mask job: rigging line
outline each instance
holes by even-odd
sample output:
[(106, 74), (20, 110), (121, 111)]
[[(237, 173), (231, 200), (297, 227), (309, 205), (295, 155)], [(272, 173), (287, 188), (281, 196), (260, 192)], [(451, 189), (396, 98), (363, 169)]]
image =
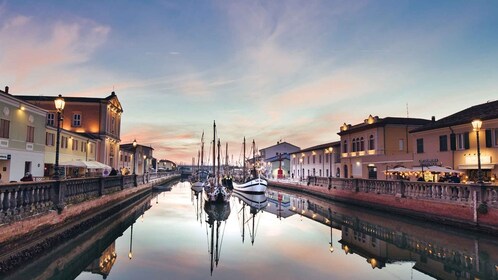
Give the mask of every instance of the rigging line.
[(220, 243), (218, 256), (221, 256), (221, 250), (223, 242), (224, 237), (224, 233), (226, 228), (227, 221), (225, 219), (224, 223), (224, 227), (223, 228), (221, 241)]

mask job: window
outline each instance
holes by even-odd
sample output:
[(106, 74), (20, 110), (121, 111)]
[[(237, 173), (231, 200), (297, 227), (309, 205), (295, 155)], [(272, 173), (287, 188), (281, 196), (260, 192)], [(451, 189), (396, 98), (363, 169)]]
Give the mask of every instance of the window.
[(313, 164), (315, 164), (316, 156), (317, 155), (313, 155)]
[(362, 136), (360, 139), (360, 149), (358, 150), (363, 151), (365, 150), (364, 139)]
[(68, 138), (65, 136), (61, 136), (60, 148), (64, 148), (67, 149), (68, 145)]
[(32, 126), (27, 126), (27, 133), (26, 142), (28, 142), (33, 143), (34, 141), (34, 129), (36, 129)]
[(73, 114), (72, 125), (73, 127), (77, 127), (81, 126), (81, 114), (79, 113), (75, 113)]
[(423, 138), (420, 138), (416, 140), (417, 144), (417, 153), (423, 153), (424, 151), (424, 145)]
[(447, 137), (448, 139), (447, 135), (443, 135), (439, 136), (439, 151), (448, 151), (448, 142)]
[(0, 119), (0, 137), (3, 138), (9, 138), (10, 120)]
[(456, 146), (457, 150), (461, 150), (468, 149), (470, 148), (469, 139), (469, 133), (467, 132), (464, 133), (456, 134)]
[(81, 152), (86, 152), (86, 144), (82, 142), (81, 147)]
[(94, 145), (92, 144), (90, 144), (90, 153), (93, 154), (94, 152)]
[(495, 129), (494, 132), (494, 145), (497, 146), (498, 146), (498, 129)]
[(307, 164), (310, 164), (310, 156), (308, 156), (307, 159)]
[(111, 121), (111, 133), (115, 133), (115, 118), (116, 117), (112, 116)]
[(53, 113), (47, 113), (47, 125), (52, 126), (56, 125), (55, 124), (55, 113), (51, 112)]
[(52, 133), (47, 132), (46, 135), (46, 146), (54, 146), (55, 144), (54, 139), (55, 141), (55, 135)]
[(370, 135), (369, 140), (369, 145), (368, 149), (370, 150), (374, 150), (375, 148), (375, 143), (374, 136), (372, 135)]
[(78, 150), (79, 142), (78, 140), (74, 139), (73, 138), (72, 149), (73, 151), (77, 151)]
[(404, 149), (404, 139), (399, 139), (398, 143), (399, 147), (399, 151), (403, 151)]
[(356, 138), (353, 138), (352, 143), (352, 152), (356, 152)]
[(319, 158), (319, 163), (322, 163), (322, 156), (320, 153)]
[(343, 145), (342, 149), (343, 147), (343, 153), (347, 153), (348, 151), (348, 147), (347, 140), (344, 140)]

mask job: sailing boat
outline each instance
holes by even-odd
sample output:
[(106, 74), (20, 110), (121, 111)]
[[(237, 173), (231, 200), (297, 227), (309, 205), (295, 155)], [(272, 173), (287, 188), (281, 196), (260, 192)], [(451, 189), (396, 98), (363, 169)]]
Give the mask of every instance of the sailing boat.
[[(251, 194), (242, 192), (234, 191), (232, 196), (239, 198), (243, 205), (239, 213), (242, 212), (242, 216), (241, 220), (242, 226), (242, 242), (244, 242), (245, 236), (245, 227), (247, 224), (251, 240), (251, 244), (255, 244), (254, 243), (256, 231), (256, 226), (255, 222), (256, 218), (256, 214), (258, 213), (268, 205), (268, 200), (265, 193), (259, 194)], [(246, 219), (246, 207), (247, 205), (250, 209), (249, 213), (251, 215)]]
[[(254, 139), (252, 143), (253, 157), (253, 167), (251, 170), (249, 178), (246, 179), (244, 183), (241, 184), (237, 183), (233, 183), (233, 189), (240, 192), (255, 193), (264, 193), (267, 187), (267, 183), (266, 179), (262, 178), (260, 172), (257, 170), (256, 165), (255, 142)], [(243, 145), (244, 149), (243, 155), (244, 153), (243, 174), (245, 179), (246, 172), (245, 149), (245, 137), (244, 139)]]
[[(225, 222), (225, 226), (231, 211), (229, 202), (223, 203), (206, 202), (204, 205), (204, 210), (208, 217), (206, 221), (206, 227), (208, 238), (208, 251), (210, 255), (210, 271), (212, 276), (214, 266), (217, 266), (219, 262), (221, 253), (221, 248), (223, 237), (224, 229), (222, 233), (220, 242), (220, 227), (222, 222)], [(207, 230), (208, 225), (210, 230)]]
[(220, 183), (220, 148), (221, 144), (219, 138), (218, 141), (218, 172), (216, 172), (216, 162), (215, 158), (216, 152), (216, 145), (214, 145), (216, 138), (216, 125), (214, 121), (213, 129), (214, 133), (213, 142), (213, 173), (214, 177), (209, 179), (208, 183), (205, 187), (204, 196), (206, 201), (211, 202), (228, 202), (230, 197), (230, 191), (225, 186)]
[(198, 191), (202, 190), (208, 183), (208, 171), (203, 169), (204, 146), (204, 132), (202, 133), (201, 142), (201, 150), (199, 154), (200, 160), (200, 168), (198, 163), (198, 167), (196, 179), (197, 181), (193, 183), (191, 188)]

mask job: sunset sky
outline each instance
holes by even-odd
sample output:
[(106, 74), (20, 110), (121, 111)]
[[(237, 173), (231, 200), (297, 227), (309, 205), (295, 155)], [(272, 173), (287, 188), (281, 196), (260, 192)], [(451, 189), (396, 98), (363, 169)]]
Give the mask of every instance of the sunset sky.
[(215, 119), (222, 143), (229, 142), (229, 154), (239, 161), (243, 136), (256, 140), (259, 148), (271, 146), (281, 139), (302, 148), (338, 140), (339, 126), (345, 122), (353, 124), (361, 122), (370, 115), (427, 118), (434, 116), (438, 119), (470, 106), (498, 99), (498, 1), (349, 1), (315, 0), (287, 1), (45, 1), (0, 0), (0, 87), (9, 86), (11, 94), (107, 97), (114, 89), (123, 106), (122, 143), (130, 143), (135, 137), (140, 144), (153, 146), (155, 158), (189, 163), (197, 155), (202, 131), (206, 133), (207, 148), (212, 136), (212, 124)]

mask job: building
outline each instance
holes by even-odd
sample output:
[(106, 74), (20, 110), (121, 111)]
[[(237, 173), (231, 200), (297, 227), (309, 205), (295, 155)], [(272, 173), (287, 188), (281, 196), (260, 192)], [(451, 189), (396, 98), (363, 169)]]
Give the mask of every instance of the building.
[(297, 151), (290, 154), (291, 159), (290, 162), (291, 177), (295, 180), (304, 180), (308, 178), (308, 176), (329, 177), (339, 177), (340, 169), (339, 171), (340, 155), (340, 142), (338, 141), (318, 145)]
[(146, 146), (138, 144), (134, 147), (132, 143), (129, 143), (120, 145), (120, 153), (118, 166), (122, 173), (123, 174), (133, 174), (142, 175), (148, 172), (155, 172), (155, 160), (153, 157), (153, 151), (154, 149), (150, 146)]
[[(72, 97), (63, 97), (65, 101), (65, 105), (62, 116), (61, 128), (67, 131), (90, 134), (100, 139), (96, 144), (96, 160), (117, 169), (119, 159), (118, 154), (119, 150), (120, 138), (121, 117), (123, 109), (114, 91), (109, 96), (102, 98)], [(56, 126), (56, 121), (57, 112), (53, 102), (58, 96), (36, 96), (16, 95), (15, 97), (44, 109), (48, 111), (46, 119), (47, 124), (51, 126)]]
[(31, 173), (34, 177), (42, 177), (44, 172), (45, 136), (46, 129), (45, 128), (46, 111), (40, 108), (9, 94), (9, 88), (5, 86), (5, 91), (0, 90), (0, 182), (4, 183), (12, 181), (19, 181), (27, 172)]
[(300, 149), (301, 148), (286, 142), (278, 141), (275, 145), (265, 148), (259, 150), (260, 158), (266, 162), (268, 159), (281, 155), (286, 154), (290, 154), (293, 152), (299, 151)]
[(286, 153), (282, 154), (279, 154), (273, 157), (266, 159), (266, 168), (265, 166), (266, 173), (266, 177), (271, 178), (275, 178), (282, 179), (291, 177), (290, 170), (290, 154)]
[[(481, 168), (484, 181), (496, 182), (498, 171), (496, 159), (498, 158), (498, 101), (493, 101), (473, 106), (436, 121), (435, 119), (423, 126), (409, 132), (415, 140), (412, 144), (414, 152), (414, 165), (418, 166), (423, 165), (438, 165), (461, 171), (465, 173), (464, 181), (478, 181), (478, 149), (477, 136), (479, 132), (479, 144)], [(482, 126), (478, 132), (473, 130), (472, 121), (478, 119), (482, 121)]]
[(386, 179), (385, 170), (398, 166), (412, 167), (413, 163), (413, 140), (409, 132), (430, 122), (430, 120), (413, 118), (388, 117), (384, 118), (374, 117), (371, 114), (364, 122), (354, 125), (344, 123), (340, 128), (339, 135), (341, 139), (341, 161), (340, 176), (344, 178)]
[(176, 163), (173, 162), (173, 161), (162, 159), (161, 161), (160, 159), (157, 165), (157, 170), (160, 171), (171, 171), (176, 170)]

